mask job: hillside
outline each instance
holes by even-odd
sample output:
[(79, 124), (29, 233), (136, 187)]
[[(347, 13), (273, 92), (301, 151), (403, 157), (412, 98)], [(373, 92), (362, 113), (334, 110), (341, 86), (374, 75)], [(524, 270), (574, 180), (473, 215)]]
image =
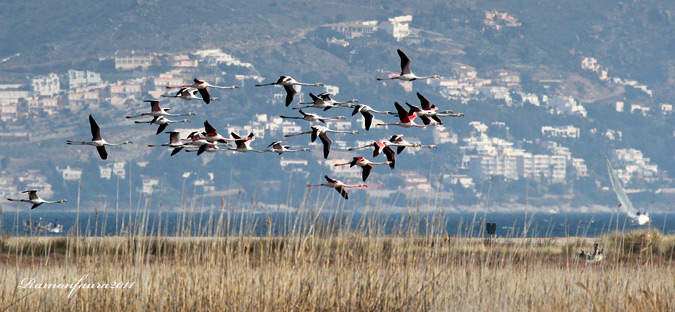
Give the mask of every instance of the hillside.
[[(185, 81), (197, 76), (232, 83), (237, 75), (264, 77), (269, 82), (284, 73), (302, 81), (321, 81), (340, 88), (337, 99), (353, 99), (380, 109), (393, 109), (393, 101), (416, 103), (415, 93), (420, 91), (441, 107), (464, 113), (464, 118), (447, 120), (444, 131), (457, 137), (457, 143), (439, 144), (437, 151), (420, 150), (414, 155), (426, 161), (415, 161), (404, 152), (395, 172), (376, 172), (389, 179), (373, 183), (373, 189), (404, 189), (407, 180), (396, 172), (419, 172), (436, 191), (452, 193), (450, 204), (472, 205), (485, 200), (485, 187), (494, 188), (491, 201), (507, 205), (614, 206), (612, 193), (601, 188), (608, 185), (604, 156), (614, 150), (637, 149), (659, 169), (658, 174), (644, 178), (641, 173), (629, 177), (629, 186), (639, 191), (635, 199), (645, 206), (654, 201), (667, 208), (667, 196), (654, 191), (672, 187), (674, 115), (661, 113), (662, 105), (675, 103), (675, 4), (668, 1), (631, 2), (595, 1), (581, 5), (574, 1), (421, 1), (412, 3), (401, 1), (309, 1), (268, 2), (230, 1), (224, 3), (164, 1), (54, 2), (31, 0), (6, 4), (0, 15), (0, 40), (9, 44), (0, 45), (0, 83), (21, 84), (28, 90), (31, 77), (53, 73), (61, 75), (71, 69), (97, 71), (106, 82), (150, 79), (173, 68), (160, 62), (144, 70), (115, 71), (112, 56), (122, 50), (148, 51), (160, 55), (171, 52), (193, 53), (200, 49), (217, 48), (253, 66), (247, 67), (221, 64), (196, 68)], [(30, 131), (34, 138), (19, 149), (2, 142), (1, 169), (11, 173), (41, 168), (56, 191), (77, 194), (76, 184), (63, 181), (56, 169), (69, 165), (86, 169), (83, 177), (91, 191), (117, 189), (123, 194), (129, 194), (130, 181), (100, 180), (98, 170), (106, 165), (83, 148), (74, 158), (62, 140), (86, 136), (86, 114), (93, 113), (114, 139), (133, 137), (140, 144), (167, 140), (164, 134), (142, 133), (114, 118), (142, 109), (137, 100), (126, 106), (100, 105), (64, 109), (56, 115), (30, 114), (23, 101), (17, 107), (28, 112), (14, 121), (0, 121), (4, 133)], [(277, 159), (269, 160), (271, 155), (176, 157), (166, 159), (163, 150), (125, 148), (117, 156), (135, 174), (161, 181), (163, 189), (177, 199), (186, 193), (181, 169), (192, 170), (197, 177), (207, 180), (209, 171), (218, 173), (212, 180), (217, 192), (247, 189), (246, 197), (270, 203), (289, 202), (305, 196), (304, 182), (287, 185), (288, 172), (277, 170)], [(487, 174), (467, 189), (443, 179), (469, 174), (472, 169), (465, 156), (475, 156), (467, 142), (482, 137), (505, 142), (535, 155), (567, 149), (572, 158), (582, 159), (588, 168), (588, 177), (577, 177), (569, 164), (565, 181), (554, 181), (549, 177), (528, 181)], [(219, 128), (246, 125), (255, 114), (290, 114), (287, 108), (269, 103), (276, 89), (252, 87), (258, 80), (240, 78), (241, 89), (216, 93), (223, 101), (206, 106), (199, 103), (180, 103), (176, 110), (194, 110), (198, 117), (190, 127), (198, 128), (205, 118)], [(458, 80), (457, 63), (475, 68), (476, 77), (488, 81), (469, 96), (454, 96), (444, 87), (418, 80), (410, 90), (396, 84), (376, 82), (375, 77), (398, 71), (397, 47), (412, 57), (414, 73), (436, 73)], [(382, 29), (368, 35), (349, 37), (325, 25), (356, 21), (383, 21), (400, 15), (411, 15), (410, 34), (399, 42)], [(433, 129), (372, 129), (357, 139), (374, 140), (400, 132), (419, 141), (431, 141)], [(580, 130), (577, 139), (552, 139), (543, 135), (542, 127), (572, 125)], [(500, 86), (500, 73), (517, 76), (519, 82), (508, 87), (509, 101), (493, 96), (484, 87)], [(587, 115), (564, 113), (544, 104), (544, 100), (571, 100), (584, 106)], [(304, 156), (311, 179), (317, 180), (330, 171), (317, 155)], [(382, 195), (377, 204), (412, 205), (412, 198)], [(594, 58), (611, 80), (581, 67), (584, 58)], [(349, 115), (351, 111), (335, 109), (321, 114)], [(253, 144), (264, 146), (276, 139), (271, 135)], [(354, 201), (369, 202), (365, 191)], [(617, 102), (625, 103), (625, 112), (616, 111)], [(306, 143), (304, 139), (288, 140), (295, 146)], [(490, 128), (479, 132), (475, 122)], [(618, 141), (606, 135), (621, 132)], [(322, 91), (307, 87), (301, 93), (316, 92)], [(258, 187), (251, 181), (270, 180)], [(633, 113), (633, 105), (645, 114)], [(296, 182), (310, 177), (294, 176)], [(346, 151), (335, 154), (349, 158)]]

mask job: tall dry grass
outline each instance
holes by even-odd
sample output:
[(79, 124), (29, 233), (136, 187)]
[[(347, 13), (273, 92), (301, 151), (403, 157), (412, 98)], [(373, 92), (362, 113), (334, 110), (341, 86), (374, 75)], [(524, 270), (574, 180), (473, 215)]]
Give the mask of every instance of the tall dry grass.
[[(420, 219), (410, 214), (408, 219), (388, 224), (391, 220), (377, 213), (371, 218), (357, 220), (341, 206), (331, 208), (332, 213), (320, 215), (325, 203), (304, 201), (306, 206), (319, 207), (316, 211), (309, 209), (275, 220), (267, 219), (259, 230), (258, 216), (243, 209), (227, 208), (221, 200), (221, 210), (198, 214), (186, 211), (172, 230), (167, 218), (159, 217), (150, 222), (147, 203), (142, 209), (139, 201), (132, 224), (120, 217), (121, 229), (115, 236), (95, 236), (106, 232), (98, 219), (64, 237), (0, 237), (0, 311), (222, 311), (299, 311), (322, 310), (395, 311), (675, 311), (675, 273), (672, 263), (675, 239), (649, 230), (627, 233), (615, 232), (599, 238), (473, 238), (475, 217), (464, 233), (444, 233), (444, 214)], [(133, 287), (125, 289), (78, 289), (69, 298), (70, 289), (19, 288), (30, 278), (41, 284), (72, 284), (86, 276), (85, 283), (133, 282)], [(605, 247), (605, 261), (589, 263), (578, 258), (579, 248), (589, 249), (595, 241)], [(393, 235), (385, 235), (385, 227), (391, 227)], [(229, 203), (229, 207), (240, 207), (239, 203)], [(426, 230), (420, 234), (421, 223)]]
[[(357, 233), (344, 233), (335, 235), (308, 234), (280, 237), (150, 237), (144, 236), (38, 238), (34, 237), (6, 237), (1, 240), (0, 269), (4, 281), (0, 286), (0, 311), (98, 311), (102, 310), (135, 311), (302, 310), (346, 310), (409, 311), (436, 310), (472, 311), (487, 310), (511, 311), (518, 310), (670, 311), (674, 310), (675, 274), (671, 264), (672, 256), (652, 250), (613, 247), (614, 234), (598, 239), (606, 241), (606, 261), (591, 264), (578, 259), (575, 249), (580, 246), (589, 247), (592, 241), (580, 238), (560, 239), (498, 239), (491, 241), (450, 236), (372, 237)], [(18, 289), (24, 278), (34, 277), (38, 283), (65, 284), (74, 283), (86, 274), (88, 283), (135, 282), (131, 289), (79, 289), (69, 298), (70, 289)], [(673, 241), (672, 237), (660, 238), (660, 242)]]

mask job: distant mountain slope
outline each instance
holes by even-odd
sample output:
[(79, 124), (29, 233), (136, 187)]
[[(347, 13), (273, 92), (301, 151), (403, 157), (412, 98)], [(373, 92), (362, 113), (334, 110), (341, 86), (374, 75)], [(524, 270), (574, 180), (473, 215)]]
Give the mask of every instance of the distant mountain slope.
[(51, 1), (28, 0), (4, 3), (0, 19), (0, 40), (8, 44), (0, 45), (0, 56), (7, 56), (19, 52), (26, 56), (24, 62), (28, 63), (109, 54), (114, 51), (128, 49), (162, 51), (182, 51), (210, 47), (238, 47), (242, 49), (285, 42), (291, 39), (300, 28), (333, 22), (335, 15), (346, 14), (355, 19), (375, 16), (376, 7), (330, 3), (331, 10), (325, 10), (328, 1), (289, 1), (281, 2), (271, 1), (263, 5), (254, 1), (227, 1), (223, 2), (205, 1), (104, 1), (100, 2), (80, 1), (55, 2)]

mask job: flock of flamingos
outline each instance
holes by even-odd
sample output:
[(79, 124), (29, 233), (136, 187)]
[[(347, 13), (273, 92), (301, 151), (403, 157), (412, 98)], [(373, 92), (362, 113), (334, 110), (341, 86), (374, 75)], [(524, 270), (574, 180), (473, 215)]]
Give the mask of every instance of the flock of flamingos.
[[(332, 99), (328, 93), (315, 94), (309, 93), (313, 103), (299, 103), (302, 107), (292, 107), (300, 112), (300, 116), (279, 116), (288, 119), (301, 119), (311, 123), (317, 121), (323, 123), (327, 120), (344, 120), (345, 116), (326, 117), (303, 111), (312, 108), (326, 110), (339, 107), (353, 108), (352, 116), (360, 112), (364, 119), (364, 130), (370, 130), (374, 117), (373, 113), (395, 115), (400, 119), (397, 123), (378, 123), (377, 126), (398, 126), (406, 128), (435, 126), (443, 123), (440, 117), (462, 117), (463, 113), (454, 113), (449, 110), (441, 111), (421, 94), (417, 93), (421, 107), (407, 103), (408, 110), (395, 101), (396, 112), (378, 111), (367, 105), (361, 104), (354, 104), (357, 100), (338, 102)], [(309, 148), (293, 149), (279, 141), (269, 144), (265, 150), (254, 150), (249, 146), (254, 137), (253, 133), (243, 138), (234, 132), (230, 134), (232, 138), (226, 138), (217, 133), (216, 129), (208, 121), (204, 121), (204, 131), (191, 133), (185, 138), (179, 138), (179, 132), (169, 132), (169, 144), (147, 145), (151, 147), (172, 147), (171, 157), (183, 150), (187, 152), (196, 152), (198, 156), (204, 152), (233, 151), (242, 153), (249, 152), (272, 152), (280, 154), (284, 153), (309, 151)], [(394, 135), (388, 140), (379, 140), (365, 146), (349, 148), (349, 150), (357, 150), (373, 147), (373, 158), (383, 153), (388, 161), (380, 162), (372, 162), (364, 157), (354, 157), (351, 162), (334, 164), (336, 166), (358, 166), (362, 168), (362, 181), (366, 181), (374, 165), (387, 165), (393, 170), (395, 166), (395, 157), (407, 147), (426, 148), (435, 148), (435, 145), (426, 145), (414, 144), (404, 140), (402, 134)], [(168, 89), (178, 88), (176, 95), (163, 95), (163, 97), (172, 97), (187, 100), (201, 100), (208, 104), (217, 98), (210, 95), (208, 88), (229, 89), (240, 88), (236, 86), (216, 86), (195, 78), (193, 84), (180, 86), (167, 86)], [(161, 107), (158, 100), (149, 100), (151, 111), (125, 118), (134, 118), (147, 116), (153, 119), (145, 121), (135, 121), (135, 123), (146, 123), (158, 125), (157, 134), (162, 133), (170, 123), (189, 122), (191, 120), (171, 120), (166, 117), (179, 116), (191, 116), (196, 114), (191, 112), (179, 114), (168, 113), (169, 109)], [(99, 155), (103, 160), (107, 159), (106, 146), (115, 146), (133, 143), (129, 141), (110, 143), (103, 139), (100, 127), (90, 114), (89, 119), (92, 137), (91, 141), (66, 141), (71, 145), (88, 145), (96, 147)], [(319, 125), (312, 125), (308, 131), (284, 135), (288, 137), (309, 134), (312, 142), (319, 138), (323, 144), (323, 156), (327, 160), (332, 142), (327, 133), (346, 133), (355, 134), (359, 131), (338, 131)], [(290, 106), (297, 91), (294, 86), (323, 86), (323, 83), (301, 83), (289, 76), (282, 76), (275, 82), (255, 85), (259, 86), (282, 85), (286, 91), (285, 106)], [(396, 79), (404, 81), (411, 81), (425, 79), (441, 79), (438, 75), (419, 77), (410, 71), (410, 59), (399, 49), (401, 73), (387, 78), (377, 78), (377, 80), (385, 80)], [(343, 198), (348, 199), (347, 188), (366, 188), (367, 184), (347, 184), (325, 175), (326, 182), (319, 184), (308, 184), (307, 187), (322, 186), (334, 188)], [(21, 193), (28, 193), (28, 199), (18, 199), (8, 198), (9, 201), (18, 201), (31, 203), (33, 209), (43, 204), (65, 203), (67, 200), (47, 201), (39, 197), (36, 190), (28, 190)], [(413, 121), (418, 117), (423, 121), (421, 125)], [(237, 147), (230, 147), (229, 142), (234, 142)]]

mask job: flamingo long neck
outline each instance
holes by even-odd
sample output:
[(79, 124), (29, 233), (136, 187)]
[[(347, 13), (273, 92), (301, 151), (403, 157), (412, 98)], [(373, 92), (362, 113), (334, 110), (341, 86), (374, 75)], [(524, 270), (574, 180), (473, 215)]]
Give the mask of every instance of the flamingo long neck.
[(327, 184), (323, 184), (323, 183), (321, 184), (307, 184), (307, 187), (311, 187), (324, 186), (331, 186)]
[(374, 165), (386, 165), (391, 164), (391, 161), (387, 161), (385, 162), (372, 162), (369, 164)]
[(235, 86), (218, 86), (206, 85), (211, 88), (222, 89), (234, 89), (237, 87)]
[(306, 132), (302, 132), (294, 134), (289, 134), (283, 136), (285, 137), (289, 137), (301, 135), (305, 134), (309, 134), (313, 132), (311, 131), (304, 131)]
[(131, 141), (123, 141), (125, 142), (113, 143), (109, 143), (106, 145), (112, 146), (116, 146), (128, 144), (131, 144)]
[(354, 147), (347, 149), (350, 150), (357, 150), (367, 148), (373, 146), (373, 144), (369, 144), (369, 145), (358, 147)]
[(346, 184), (341, 186), (344, 186), (342, 187), (349, 188), (356, 188), (365, 187), (368, 185), (364, 184), (356, 184), (350, 185)]

